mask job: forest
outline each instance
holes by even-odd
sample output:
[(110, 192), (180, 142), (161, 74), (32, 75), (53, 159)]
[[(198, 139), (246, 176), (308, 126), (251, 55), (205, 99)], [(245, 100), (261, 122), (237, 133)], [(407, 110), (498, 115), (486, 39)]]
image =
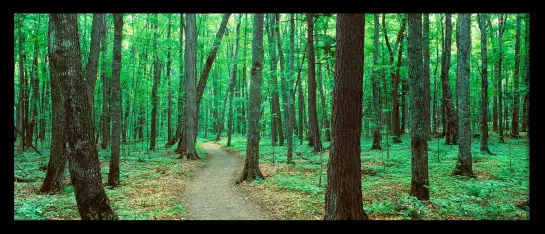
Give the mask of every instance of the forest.
[(57, 14), (15, 13), (14, 18), (14, 119), (14, 220), (529, 220), (529, 156), (530, 18), (529, 13), (362, 13), (358, 14), (310, 13), (159, 13), (61, 13)]

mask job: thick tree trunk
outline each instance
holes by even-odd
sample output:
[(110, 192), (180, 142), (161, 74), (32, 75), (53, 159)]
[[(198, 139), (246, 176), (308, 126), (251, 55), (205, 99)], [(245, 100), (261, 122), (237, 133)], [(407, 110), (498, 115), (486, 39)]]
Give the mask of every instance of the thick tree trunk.
[(420, 200), (425, 201), (429, 200), (428, 158), (428, 145), (427, 140), (428, 134), (427, 129), (429, 126), (426, 122), (426, 114), (430, 114), (426, 112), (426, 106), (429, 101), (423, 93), (425, 93), (426, 85), (426, 75), (422, 74), (427, 69), (421, 69), (425, 65), (422, 58), (423, 54), (422, 14), (416, 14), (408, 13), (408, 55), (409, 59), (408, 63), (409, 81), (410, 108), (411, 144), (411, 170), (412, 174), (410, 195), (415, 197)]
[(122, 40), (123, 18), (123, 14), (114, 14), (114, 25), (115, 29), (114, 38), (113, 59), (112, 66), (112, 104), (111, 108), (112, 120), (112, 131), (111, 154), (107, 186), (116, 187), (120, 185), (119, 159), (120, 155), (120, 148), (121, 126), (122, 117), (120, 77), (121, 69), (121, 44)]
[(363, 81), (364, 14), (337, 14), (337, 37), (336, 41), (337, 49), (336, 68), (334, 80), (333, 101), (333, 116), (332, 121), (333, 129), (329, 164), (328, 171), (325, 204), (325, 220), (367, 220), (368, 218), (362, 208), (361, 172), (360, 145), (363, 89), (361, 85)]
[(93, 134), (93, 123), (87, 95), (80, 95), (87, 91), (81, 68), (81, 58), (77, 20), (77, 14), (52, 14), (52, 21), (55, 34), (55, 42), (52, 47), (53, 51), (52, 65), (57, 71), (59, 81), (62, 85), (65, 112), (68, 125), (66, 138), (68, 142), (68, 147), (70, 166), (70, 174), (80, 215), (83, 220), (95, 220), (99, 219), (114, 220), (118, 219), (117, 215), (111, 209), (108, 198), (102, 186), (100, 170), (100, 164)]
[(181, 152), (180, 157), (185, 157), (188, 159), (194, 160), (199, 158), (196, 152), (195, 146), (196, 136), (196, 129), (195, 127), (198, 116), (197, 108), (198, 104), (197, 99), (197, 93), (195, 85), (196, 77), (196, 49), (197, 39), (196, 18), (196, 14), (187, 14), (186, 19), (186, 39), (184, 60), (185, 62), (185, 82), (186, 94), (185, 129), (184, 133), (181, 134), (183, 138), (185, 134), (185, 142), (182, 139), (181, 144), (185, 143), (185, 148), (182, 146), (183, 151)]
[(458, 117), (459, 147), (459, 154), (457, 163), (453, 173), (455, 175), (474, 176), (472, 169), (471, 140), (470, 115), (469, 99), (470, 97), (470, 63), (471, 41), (471, 36), (470, 32), (471, 26), (471, 14), (458, 14), (456, 33), (457, 55), (457, 68), (456, 77)]
[(520, 55), (520, 42), (521, 20), (521, 15), (517, 13), (516, 24), (516, 35), (515, 54), (515, 58), (514, 85), (513, 90), (514, 96), (513, 94), (514, 101), (513, 99), (512, 121), (511, 135), (514, 139), (519, 137), (519, 99), (519, 77)]
[(263, 60), (263, 14), (254, 14), (253, 27), (252, 52), (252, 63), (249, 95), (248, 118), (247, 143), (246, 156), (244, 167), (242, 172), (237, 182), (248, 181), (252, 181), (258, 178), (264, 178), (259, 167), (259, 151), (260, 129), (259, 125), (260, 121), (261, 91)]
[(65, 175), (66, 164), (68, 156), (68, 152), (66, 149), (66, 142), (65, 135), (68, 128), (65, 128), (66, 124), (66, 118), (64, 108), (64, 101), (62, 95), (62, 88), (59, 79), (60, 74), (56, 73), (61, 69), (54, 66), (57, 64), (53, 61), (54, 57), (55, 47), (54, 42), (55, 34), (51, 17), (49, 17), (48, 40), (48, 51), (50, 75), (51, 97), (51, 108), (52, 112), (51, 131), (51, 148), (49, 160), (47, 168), (46, 176), (39, 191), (40, 193), (53, 194), (58, 193), (63, 191), (63, 182)]
[(373, 68), (371, 80), (372, 84), (373, 100), (373, 118), (374, 122), (373, 127), (373, 141), (372, 145), (371, 150), (382, 150), (381, 141), (381, 115), (382, 109), (380, 105), (380, 94), (378, 78), (379, 76), (378, 59), (379, 29), (379, 19), (378, 14), (373, 14), (374, 22), (374, 27), (373, 58)]
[(481, 32), (481, 57), (482, 61), (481, 66), (482, 69), (481, 74), (482, 79), (481, 92), (481, 123), (480, 127), (481, 131), (481, 142), (480, 149), (481, 153), (486, 154), (490, 154), (488, 146), (488, 90), (488, 72), (487, 65), (488, 67), (487, 47), (486, 20), (487, 14), (479, 14), (478, 16), (480, 32)]
[(318, 126), (316, 106), (316, 90), (315, 67), (314, 42), (313, 37), (314, 39), (313, 30), (314, 22), (312, 13), (307, 13), (307, 39), (308, 61), (308, 101), (309, 129), (310, 133), (309, 138), (309, 145), (313, 146), (313, 152), (322, 152), (322, 147), (319, 128)]
[(441, 76), (443, 94), (443, 98), (442, 103), (445, 113), (444, 114), (444, 123), (445, 129), (444, 129), (446, 140), (446, 144), (457, 144), (458, 135), (457, 132), (457, 128), (456, 112), (454, 108), (450, 86), (448, 72), (449, 74), (451, 55), (452, 26), (451, 18), (451, 14), (447, 12), (445, 22), (446, 31), (445, 36), (445, 42), (442, 55)]

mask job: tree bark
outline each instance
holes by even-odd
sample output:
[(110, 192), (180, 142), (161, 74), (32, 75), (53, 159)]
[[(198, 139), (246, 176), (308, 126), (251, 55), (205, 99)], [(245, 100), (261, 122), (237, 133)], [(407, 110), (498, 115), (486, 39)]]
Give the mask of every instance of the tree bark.
[(431, 139), (430, 134), (431, 134), (430, 111), (430, 103), (431, 99), (430, 90), (430, 48), (429, 27), (430, 29), (429, 22), (429, 13), (425, 13), (423, 16), (423, 28), (422, 32), (423, 34), (422, 38), (424, 66), (423, 65), (424, 99), (424, 120), (425, 128), (424, 130), (426, 134), (425, 136), (427, 140)]
[(480, 151), (484, 154), (489, 154), (491, 153), (488, 147), (488, 119), (487, 121), (488, 113), (488, 68), (487, 45), (486, 20), (487, 14), (478, 14), (480, 33), (481, 31), (481, 57), (482, 61), (481, 66), (482, 69), (481, 74), (482, 79), (481, 90), (481, 134), (480, 132), (481, 138)]
[(320, 133), (318, 126), (316, 106), (316, 90), (315, 67), (315, 62), (313, 32), (313, 27), (314, 22), (312, 13), (307, 13), (307, 39), (308, 61), (308, 78), (307, 82), (308, 86), (308, 101), (309, 129), (310, 133), (309, 138), (309, 145), (313, 147), (313, 152), (322, 152), (322, 147)]
[(515, 56), (515, 67), (514, 76), (513, 99), (514, 97), (513, 104), (512, 117), (511, 138), (519, 138), (519, 103), (520, 99), (519, 94), (519, 77), (520, 55), (520, 42), (521, 20), (521, 15), (517, 13), (516, 24), (516, 33)]
[(64, 102), (62, 94), (62, 86), (59, 80), (60, 74), (56, 73), (61, 69), (56, 67), (56, 63), (53, 61), (55, 54), (55, 49), (54, 44), (56, 38), (51, 16), (49, 17), (48, 38), (48, 51), (50, 75), (51, 97), (51, 108), (52, 112), (51, 131), (51, 149), (47, 169), (46, 176), (39, 191), (40, 193), (51, 194), (55, 194), (63, 191), (63, 182), (65, 175), (66, 164), (68, 157), (68, 152), (66, 149), (66, 142), (65, 135), (67, 130), (65, 120)]
[(121, 60), (122, 56), (121, 49), (123, 22), (123, 14), (114, 14), (114, 26), (115, 30), (114, 37), (113, 60), (112, 65), (112, 104), (111, 108), (112, 120), (112, 135), (110, 165), (107, 186), (116, 187), (120, 185), (119, 159), (120, 155), (120, 144), (121, 130), (122, 112), (121, 103), (122, 105), (121, 96), (120, 78), (121, 68)]
[(94, 96), (94, 92), (96, 84), (98, 67), (98, 62), (100, 54), (101, 44), (104, 44), (105, 26), (105, 14), (98, 13), (94, 13), (93, 16), (92, 28), (91, 37), (91, 44), (90, 51), (87, 64), (84, 71), (86, 81), (89, 85), (88, 92), (90, 103), (91, 112), (93, 110)]
[(19, 98), (18, 105), (19, 119), (17, 128), (21, 130), (23, 133), (21, 136), (19, 144), (19, 153), (23, 153), (25, 145), (25, 141), (24, 130), (26, 126), (25, 115), (25, 104), (24, 93), (26, 80), (25, 75), (25, 71), (24, 66), (26, 57), (23, 52), (23, 48), (24, 38), (22, 37), (21, 26), (22, 25), (21, 14), (18, 14), (17, 18), (18, 24), (17, 23), (18, 33), (18, 42), (19, 46), (18, 50), (19, 60)]
[(156, 141), (157, 135), (157, 109), (158, 99), (157, 92), (160, 79), (161, 72), (158, 52), (157, 41), (159, 36), (158, 33), (158, 16), (156, 13), (156, 17), (153, 28), (154, 28), (154, 39), (153, 43), (154, 53), (154, 60), (153, 65), (154, 75), (151, 100), (152, 101), (151, 128), (150, 150), (155, 150)]
[(59, 81), (62, 85), (65, 112), (68, 125), (67, 136), (71, 178), (80, 215), (83, 220), (118, 220), (117, 216), (110, 207), (108, 198), (102, 186), (100, 170), (100, 164), (93, 134), (93, 124), (91, 112), (88, 107), (89, 101), (87, 95), (79, 95), (87, 91), (81, 68), (81, 58), (77, 18), (77, 14), (52, 14), (52, 21), (55, 34), (52, 63), (59, 77)]
[(373, 59), (373, 68), (371, 80), (372, 84), (373, 100), (373, 108), (374, 112), (373, 121), (374, 119), (373, 128), (373, 141), (372, 145), (371, 150), (382, 150), (381, 141), (381, 112), (382, 112), (380, 104), (380, 95), (378, 77), (379, 70), (378, 65), (378, 59), (379, 29), (379, 19), (378, 14), (373, 14), (374, 22)]
[(362, 207), (361, 172), (360, 145), (363, 89), (362, 90), (364, 59), (364, 14), (337, 14), (337, 36), (336, 43), (337, 47), (336, 68), (334, 80), (333, 100), (332, 137), (327, 183), (325, 203), (325, 220), (367, 220), (368, 218)]
[(446, 124), (446, 129), (444, 129), (446, 140), (446, 144), (457, 144), (458, 135), (457, 130), (456, 110), (454, 109), (448, 74), (449, 73), (451, 56), (452, 25), (451, 18), (451, 13), (446, 13), (445, 26), (446, 30), (445, 35), (445, 42), (443, 50), (442, 58), (441, 71), (441, 77), (443, 94), (443, 98), (442, 103), (445, 113), (445, 117), (444, 121)]
[(426, 115), (426, 106), (429, 101), (423, 93), (425, 93), (426, 85), (426, 75), (422, 74), (425, 70), (423, 63), (423, 40), (422, 27), (422, 14), (418, 14), (408, 13), (408, 53), (409, 59), (408, 63), (409, 81), (409, 93), (411, 101), (409, 106), (411, 115), (409, 119), (411, 127), (410, 136), (411, 134), (411, 170), (412, 174), (410, 195), (415, 197), (420, 200), (425, 201), (429, 201), (429, 196), (428, 159), (428, 146), (427, 139), (428, 135), (427, 130), (428, 125)]
[[(231, 98), (230, 97), (229, 110), (228, 131), (228, 138), (227, 147), (231, 147), (231, 142), (233, 130), (233, 107), (234, 93), (233, 89), (237, 82), (236, 78), (237, 72), (237, 59), (238, 47), (239, 41), (240, 27), (242, 16), (243, 15), (239, 14), (239, 19), (236, 25), (236, 31), (235, 44), (233, 48), (233, 59), (232, 78), (230, 86)], [(235, 22), (238, 19), (234, 16)]]
[(252, 54), (252, 63), (249, 95), (248, 118), (247, 143), (246, 156), (244, 167), (239, 179), (238, 182), (247, 181), (252, 181), (258, 178), (264, 178), (259, 167), (259, 151), (260, 129), (259, 125), (260, 121), (261, 90), (263, 63), (263, 14), (254, 14), (253, 25)]
[(185, 151), (181, 151), (180, 157), (185, 157), (188, 159), (194, 160), (199, 158), (196, 152), (195, 146), (196, 136), (196, 128), (194, 128), (198, 117), (197, 106), (198, 104), (195, 84), (196, 76), (196, 49), (197, 39), (196, 18), (196, 14), (187, 14), (186, 19), (186, 33), (185, 35), (186, 39), (184, 60), (185, 62), (185, 85), (186, 91), (185, 95), (186, 99), (185, 124), (185, 134), (182, 133), (186, 138), (185, 142), (180, 143), (186, 143), (186, 147), (182, 147)]
[(457, 60), (456, 84), (457, 92), (458, 124), (459, 155), (457, 163), (453, 173), (455, 175), (474, 176), (472, 169), (471, 140), (470, 115), (469, 101), (470, 95), (470, 84), (469, 80), (470, 72), (471, 35), (470, 33), (471, 25), (470, 19), (472, 14), (458, 14), (457, 27), (456, 26)]

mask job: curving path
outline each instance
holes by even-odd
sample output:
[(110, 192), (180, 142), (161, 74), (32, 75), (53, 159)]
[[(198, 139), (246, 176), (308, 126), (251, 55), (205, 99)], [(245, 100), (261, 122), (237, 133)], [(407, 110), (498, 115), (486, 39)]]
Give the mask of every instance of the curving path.
[(210, 164), (197, 173), (191, 182), (186, 187), (184, 193), (185, 202), (188, 209), (189, 219), (194, 220), (265, 220), (270, 219), (269, 215), (264, 213), (249, 201), (241, 197), (234, 191), (233, 184), (235, 174), (234, 173), (237, 168), (238, 160), (235, 156), (222, 150), (220, 146), (211, 142), (207, 142), (202, 145), (203, 149), (208, 152), (207, 160), (210, 160)]

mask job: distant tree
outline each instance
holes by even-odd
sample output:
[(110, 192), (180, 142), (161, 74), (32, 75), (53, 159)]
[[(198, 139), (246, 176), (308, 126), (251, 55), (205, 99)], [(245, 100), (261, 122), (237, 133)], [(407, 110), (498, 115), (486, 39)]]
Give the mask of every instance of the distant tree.
[(310, 132), (309, 139), (309, 145), (313, 147), (314, 152), (322, 152), (322, 147), (319, 128), (318, 129), (318, 124), (316, 108), (316, 90), (315, 67), (314, 42), (313, 28), (314, 26), (313, 13), (307, 13), (307, 31), (308, 69), (308, 104), (309, 128)]
[(520, 56), (520, 50), (521, 18), (521, 14), (517, 14), (516, 21), (516, 31), (515, 54), (515, 61), (514, 74), (513, 101), (512, 122), (511, 133), (511, 137), (515, 138), (519, 138), (519, 104), (520, 100), (519, 91), (519, 78)]
[(259, 122), (260, 124), (261, 88), (262, 79), (263, 59), (263, 14), (254, 14), (253, 29), (252, 52), (252, 63), (250, 85), (249, 95), (248, 116), (247, 141), (246, 158), (243, 170), (237, 182), (248, 181), (252, 181), (258, 178), (264, 178), (259, 167), (259, 151), (260, 129)]
[(424, 64), (423, 64), (424, 100), (424, 119), (426, 138), (427, 140), (430, 139), (431, 130), (430, 115), (430, 103), (431, 99), (430, 92), (430, 39), (429, 32), (430, 28), (429, 21), (429, 13), (422, 14), (423, 18), (422, 42), (423, 58)]
[(373, 55), (373, 68), (371, 80), (372, 84), (373, 100), (374, 120), (373, 131), (373, 143), (371, 149), (382, 150), (381, 141), (381, 135), (380, 131), (381, 127), (381, 115), (382, 109), (380, 105), (380, 94), (378, 76), (378, 58), (379, 30), (379, 20), (378, 14), (373, 14), (374, 22), (374, 32)]
[(294, 31), (295, 27), (294, 18), (294, 14), (292, 13), (289, 18), (290, 24), (289, 32), (290, 32), (289, 41), (290, 39), (289, 46), (290, 49), (289, 54), (289, 72), (287, 85), (288, 87), (288, 109), (287, 113), (288, 117), (287, 118), (289, 122), (286, 124), (287, 134), (286, 136), (287, 140), (287, 163), (293, 163), (292, 159), (293, 157), (293, 131), (295, 123), (295, 94), (293, 80), (294, 82), (294, 59), (295, 55), (294, 46)]
[[(242, 14), (239, 14), (239, 18), (236, 27), (235, 31), (236, 29), (235, 43), (233, 49), (233, 56), (232, 61), (233, 59), (232, 77), (231, 82), (229, 88), (231, 93), (229, 106), (229, 110), (228, 133), (228, 138), (227, 147), (231, 146), (231, 142), (233, 130), (233, 111), (234, 89), (235, 84), (236, 86), (237, 80), (236, 78), (237, 74), (237, 62), (238, 46), (239, 42), (240, 26), (242, 19)], [(234, 16), (235, 22), (238, 19)]]
[(453, 99), (452, 95), (448, 76), (450, 67), (451, 53), (452, 27), (451, 14), (447, 13), (445, 19), (445, 42), (441, 62), (442, 60), (441, 69), (441, 76), (443, 95), (442, 107), (445, 112), (446, 129), (443, 129), (446, 139), (446, 144), (457, 144), (458, 137), (457, 128), (456, 112), (454, 108)]
[(487, 39), (486, 22), (487, 14), (478, 14), (480, 33), (481, 31), (481, 56), (482, 60), (481, 67), (481, 76), (482, 78), (481, 93), (481, 142), (480, 149), (481, 153), (489, 154), (491, 153), (488, 147), (488, 119), (487, 121), (488, 113), (488, 72)]
[(367, 220), (368, 216), (364, 213), (362, 201), (360, 145), (363, 91), (362, 86), (363, 79), (364, 41), (364, 14), (337, 14), (337, 36), (336, 41), (337, 49), (333, 96), (332, 141), (329, 161), (325, 205), (325, 220)]
[(499, 136), (499, 142), (504, 143), (504, 137), (503, 139), (504, 134), (503, 115), (503, 104), (502, 81), (502, 71), (503, 51), (502, 47), (503, 41), (503, 35), (505, 30), (505, 26), (507, 19), (507, 14), (499, 14), (499, 20), (498, 18), (499, 23), (498, 32), (498, 54), (497, 67), (496, 65), (497, 71), (497, 93), (498, 105), (497, 110), (498, 114), (497, 116)]
[(453, 174), (458, 175), (473, 176), (472, 166), (471, 145), (470, 110), (469, 106), (470, 104), (470, 84), (469, 80), (470, 72), (470, 61), (471, 39), (470, 28), (471, 30), (471, 21), (470, 23), (471, 14), (458, 14), (457, 27), (456, 26), (457, 58), (457, 67), (456, 78), (458, 117), (458, 128), (459, 154), (457, 163)]

